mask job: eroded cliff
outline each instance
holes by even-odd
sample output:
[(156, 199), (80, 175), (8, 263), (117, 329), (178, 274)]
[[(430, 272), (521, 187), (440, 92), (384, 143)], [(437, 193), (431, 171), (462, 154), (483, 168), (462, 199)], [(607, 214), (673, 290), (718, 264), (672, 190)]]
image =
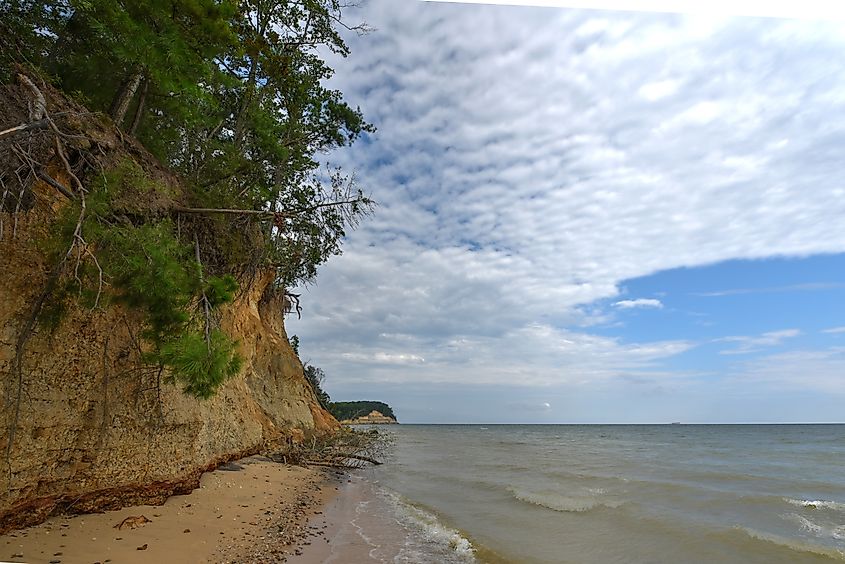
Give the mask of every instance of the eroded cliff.
[[(273, 272), (257, 274), (243, 281), (233, 303), (222, 308), (219, 324), (237, 343), (244, 364), (239, 374), (225, 383), (210, 400), (199, 400), (184, 394), (179, 386), (167, 382), (167, 374), (139, 370), (141, 319), (138, 313), (120, 304), (91, 309), (75, 304), (54, 329), (36, 322), (23, 348), (19, 371), (13, 370), (22, 335), (47, 282), (50, 269), (40, 244), (50, 223), (66, 201), (54, 186), (37, 180), (29, 185), (24, 209), (0, 209), (4, 225), (0, 245), (0, 402), (4, 425), (0, 443), (0, 531), (35, 523), (58, 511), (82, 512), (144, 502), (161, 502), (169, 495), (194, 489), (201, 473), (216, 464), (336, 428), (337, 422), (320, 407), (304, 378), (301, 363), (288, 343), (284, 327), (284, 296), (273, 286)], [(142, 149), (102, 129), (99, 149), (126, 151), (127, 143), (137, 162)], [(57, 164), (49, 176), (71, 185)], [(5, 100), (17, 101), (22, 120), (26, 112), (25, 96)]]

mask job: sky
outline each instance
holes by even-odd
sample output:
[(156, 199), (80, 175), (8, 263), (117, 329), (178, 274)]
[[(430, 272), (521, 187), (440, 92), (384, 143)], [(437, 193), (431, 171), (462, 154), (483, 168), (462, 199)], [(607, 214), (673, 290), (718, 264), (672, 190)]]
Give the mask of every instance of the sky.
[(351, 55), (330, 61), (337, 72), (330, 82), (379, 129), (354, 145), (324, 157), (356, 175), (360, 186), (379, 203), (376, 213), (346, 238), (343, 254), (322, 267), (315, 284), (302, 289), (303, 318), (287, 317), (287, 331), (299, 337), (301, 358), (325, 370), (327, 391), (335, 401), (366, 399), (388, 401), (402, 423), (590, 423), (845, 422), (845, 102), (845, 22), (832, 21), (427, 2), (415, 0), (369, 0), (344, 14), (352, 24), (364, 21), (374, 30), (365, 36), (347, 35)]

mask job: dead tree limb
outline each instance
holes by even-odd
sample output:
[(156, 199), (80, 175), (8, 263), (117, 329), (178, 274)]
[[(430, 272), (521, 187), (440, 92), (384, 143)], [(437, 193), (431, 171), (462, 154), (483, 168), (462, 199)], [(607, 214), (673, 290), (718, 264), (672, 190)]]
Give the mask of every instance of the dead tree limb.
[(328, 207), (334, 207), (359, 203), (367, 203), (370, 201), (366, 198), (353, 198), (349, 199), (320, 203), (315, 205), (297, 208), (285, 211), (261, 210), (257, 210), (226, 208), (194, 208), (179, 206), (174, 206), (173, 211), (180, 213), (197, 214), (216, 214), (239, 215), (250, 215), (271, 218), (286, 218)]
[(34, 84), (30, 78), (19, 72), (18, 77), (19, 81), (30, 90), (33, 99), (30, 104), (30, 121), (40, 120), (47, 115), (46, 99), (40, 89)]
[(370, 457), (360, 455), (352, 454), (338, 454), (337, 456), (341, 458), (358, 460), (370, 463), (374, 465), (382, 465), (382, 462)]
[(300, 298), (301, 294), (295, 294), (286, 290), (284, 295), (286, 302), (285, 313), (290, 313), (291, 310), (296, 311), (299, 320), (301, 319), (302, 305), (301, 307)]
[(29, 131), (45, 129), (49, 127), (49, 119), (45, 118), (46, 119), (40, 119), (36, 121), (20, 125), (0, 131), (0, 138), (15, 133), (21, 133)]
[(63, 195), (69, 199), (73, 200), (75, 198), (74, 194), (61, 184), (43, 171), (38, 171), (37, 174), (38, 178), (42, 180), (49, 185), (54, 188)]
[(278, 212), (267, 210), (253, 210), (239, 209), (217, 208), (192, 208), (177, 206), (172, 209), (178, 213), (197, 214), (217, 214), (240, 215), (251, 215), (271, 218), (275, 216)]

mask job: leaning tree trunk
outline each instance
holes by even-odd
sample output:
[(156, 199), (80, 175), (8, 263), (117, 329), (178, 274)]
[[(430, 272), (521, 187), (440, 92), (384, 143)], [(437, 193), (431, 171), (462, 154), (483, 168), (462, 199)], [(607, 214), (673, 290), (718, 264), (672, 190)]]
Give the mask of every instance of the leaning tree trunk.
[(133, 69), (132, 72), (122, 84), (112, 103), (110, 113), (114, 121), (119, 127), (122, 125), (130, 104), (143, 78), (143, 71), (140, 65), (136, 65)]
[(139, 99), (129, 132), (130, 135), (135, 136), (143, 115), (145, 107), (146, 98), (149, 86), (149, 79), (144, 79)]

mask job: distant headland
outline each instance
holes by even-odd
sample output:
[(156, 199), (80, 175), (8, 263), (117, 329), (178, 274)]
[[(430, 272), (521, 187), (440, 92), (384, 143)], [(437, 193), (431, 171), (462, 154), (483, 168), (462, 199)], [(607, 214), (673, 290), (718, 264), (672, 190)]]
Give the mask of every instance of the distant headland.
[(390, 417), (384, 415), (377, 410), (373, 410), (367, 415), (361, 416), (354, 419), (348, 419), (340, 421), (341, 424), (348, 425), (379, 424), (397, 424), (396, 420)]
[(353, 401), (349, 402), (331, 402), (329, 405), (329, 410), (336, 419), (342, 424), (350, 425), (365, 424), (394, 424), (398, 423), (395, 415), (392, 409), (388, 404), (377, 401)]

